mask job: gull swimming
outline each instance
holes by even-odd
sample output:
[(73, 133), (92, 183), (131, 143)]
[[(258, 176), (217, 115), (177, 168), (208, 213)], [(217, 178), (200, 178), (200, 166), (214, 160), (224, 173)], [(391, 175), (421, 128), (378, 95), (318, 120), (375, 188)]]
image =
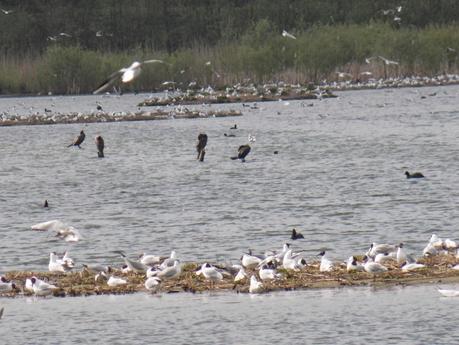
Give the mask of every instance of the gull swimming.
[(285, 30), (283, 30), (282, 35), (284, 37), (290, 38), (291, 39), (295, 39), (296, 41), (296, 37), (293, 35), (289, 33)]
[(443, 289), (438, 289), (438, 292), (444, 296), (447, 297), (458, 297), (459, 295), (459, 290)]
[(92, 94), (97, 94), (103, 91), (113, 84), (118, 80), (121, 80), (122, 83), (127, 83), (132, 81), (139, 76), (141, 72), (141, 68), (144, 64), (155, 63), (159, 63), (164, 64), (165, 62), (161, 60), (154, 59), (148, 60), (141, 62), (135, 61), (128, 67), (124, 67), (110, 75)]

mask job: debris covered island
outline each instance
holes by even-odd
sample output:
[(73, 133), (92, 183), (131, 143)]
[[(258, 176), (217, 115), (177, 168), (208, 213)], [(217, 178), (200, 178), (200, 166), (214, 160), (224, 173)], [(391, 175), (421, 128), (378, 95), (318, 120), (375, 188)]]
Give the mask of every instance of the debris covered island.
[(50, 265), (62, 264), (61, 272), (34, 272), (10, 271), (1, 277), (0, 288), (0, 296), (11, 297), (25, 295), (47, 296), (52, 295), (57, 297), (111, 294), (125, 294), (137, 292), (162, 293), (177, 293), (181, 292), (198, 293), (209, 291), (220, 291), (234, 293), (262, 293), (285, 290), (331, 288), (363, 286), (387, 287), (397, 285), (459, 283), (459, 266), (456, 251), (448, 250), (434, 255), (428, 254), (412, 263), (410, 256), (406, 259), (385, 253), (378, 253), (373, 256), (352, 256), (345, 262), (334, 262), (327, 258), (324, 252), (320, 253), (321, 259), (307, 263), (305, 259), (295, 254), (287, 247), (279, 262), (275, 256), (262, 258), (248, 254), (244, 254), (239, 265), (199, 263), (181, 263), (175, 257), (175, 253), (151, 266), (143, 264), (141, 260), (132, 260), (124, 256), (126, 264), (121, 268), (117, 269), (106, 266), (85, 266), (80, 270), (71, 270), (72, 265), (65, 267), (66, 253), (63, 259), (59, 259), (51, 253)]

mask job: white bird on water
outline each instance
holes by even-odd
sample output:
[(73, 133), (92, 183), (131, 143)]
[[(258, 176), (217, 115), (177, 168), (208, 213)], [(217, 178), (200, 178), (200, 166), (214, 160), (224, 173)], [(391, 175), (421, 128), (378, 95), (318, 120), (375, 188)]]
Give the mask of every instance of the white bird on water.
[(163, 60), (151, 59), (153, 60), (148, 60), (141, 62), (135, 61), (128, 67), (124, 67), (110, 75), (92, 94), (97, 94), (103, 91), (120, 79), (122, 83), (127, 83), (132, 81), (140, 75), (141, 71), (141, 67), (145, 64), (154, 63), (158, 63), (165, 64)]
[(296, 41), (296, 37), (293, 35), (289, 33), (285, 30), (283, 30), (282, 35), (284, 37), (290, 38), (291, 39), (295, 39)]

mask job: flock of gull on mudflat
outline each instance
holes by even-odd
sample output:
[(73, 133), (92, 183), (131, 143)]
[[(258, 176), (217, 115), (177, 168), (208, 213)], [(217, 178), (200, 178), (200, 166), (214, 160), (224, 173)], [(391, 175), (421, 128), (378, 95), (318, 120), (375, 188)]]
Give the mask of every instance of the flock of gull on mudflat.
[[(307, 262), (301, 250), (294, 252), (290, 243), (285, 243), (280, 251), (268, 251), (261, 255), (255, 255), (250, 251), (242, 255), (239, 264), (215, 265), (205, 262), (192, 274), (203, 277), (213, 288), (226, 278), (231, 280), (238, 284), (248, 284), (250, 293), (257, 293), (264, 292), (264, 282), (288, 279), (285, 274), (289, 272), (300, 272), (311, 265), (316, 265), (321, 273), (327, 272), (346, 271), (350, 273), (359, 272), (367, 272), (374, 276), (389, 271), (409, 272), (426, 269), (426, 265), (417, 262), (416, 258), (408, 254), (403, 243), (397, 245), (377, 243), (372, 243), (367, 252), (360, 255), (350, 257), (344, 262), (333, 262), (327, 255), (325, 251), (319, 253), (320, 260)], [(144, 276), (144, 286), (146, 291), (155, 292), (160, 291), (162, 282), (180, 279), (182, 272), (182, 263), (174, 250), (168, 257), (144, 253), (136, 259), (131, 259), (122, 251), (113, 251), (124, 258), (124, 265), (117, 269), (101, 264), (83, 264), (80, 273), (86, 272), (94, 275), (95, 284), (105, 284), (110, 287), (116, 287), (128, 284), (129, 272)], [(37, 296), (50, 296), (58, 287), (58, 283), (52, 283), (38, 278), (39, 274), (31, 274), (21, 285), (16, 282), (7, 280), (5, 276), (0, 276), (0, 293), (17, 292), (31, 293)], [(442, 239), (434, 233), (423, 250), (422, 257), (450, 256), (455, 260), (459, 260), (459, 253), (458, 244), (450, 239)], [(67, 242), (78, 242), (82, 237), (78, 230), (58, 220), (53, 220), (33, 225), (32, 230), (53, 232), (61, 239)], [(61, 256), (52, 251), (49, 256), (48, 268), (50, 272), (56, 272), (64, 275), (75, 269), (75, 263), (67, 251)], [(459, 296), (459, 290), (438, 290), (446, 296)], [(305, 237), (293, 228), (290, 240), (299, 240)], [(452, 270), (459, 270), (459, 264), (448, 266)]]

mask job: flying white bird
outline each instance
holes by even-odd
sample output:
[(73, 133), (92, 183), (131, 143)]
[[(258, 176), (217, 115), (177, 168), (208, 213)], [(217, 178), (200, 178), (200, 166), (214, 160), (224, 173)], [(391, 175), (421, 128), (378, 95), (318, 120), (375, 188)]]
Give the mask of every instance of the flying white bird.
[(287, 37), (293, 39), (297, 40), (295, 39), (297, 38), (293, 35), (289, 33), (285, 30), (283, 30), (282, 35), (283, 37)]
[(13, 10), (9, 10), (1, 9), (2, 12), (6, 15), (10, 14), (14, 12)]
[(164, 64), (165, 62), (161, 60), (154, 59), (152, 60), (148, 60), (141, 62), (135, 61), (128, 67), (122, 68), (118, 71), (115, 72), (108, 77), (92, 94), (97, 94), (101, 92), (106, 89), (120, 79), (122, 83), (127, 83), (132, 81), (141, 74), (141, 68), (143, 64), (154, 63), (160, 63)]

